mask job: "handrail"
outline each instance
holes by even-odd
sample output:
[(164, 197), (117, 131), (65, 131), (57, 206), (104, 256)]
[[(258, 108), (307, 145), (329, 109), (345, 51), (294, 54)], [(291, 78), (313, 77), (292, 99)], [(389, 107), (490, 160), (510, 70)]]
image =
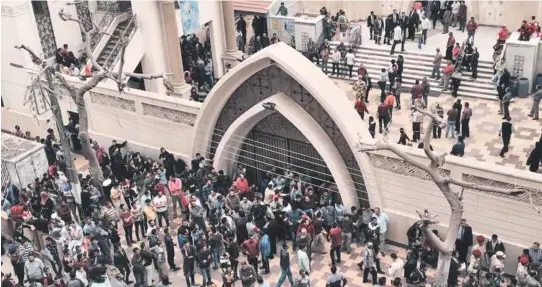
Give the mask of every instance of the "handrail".
[[(132, 19), (130, 21), (120, 36), (120, 39), (115, 45), (111, 52), (105, 60), (103, 66), (104, 64), (104, 68), (109, 68), (108, 63), (111, 57), (111, 56), (115, 54), (115, 58), (112, 63), (111, 61), (111, 66), (116, 63), (118, 55), (119, 54), (114, 52), (119, 48), (119, 44), (123, 43), (125, 38), (125, 36), (127, 41), (127, 45), (131, 39), (133, 35), (132, 31), (129, 29), (133, 29), (135, 32), (135, 23), (136, 15), (133, 15)], [(131, 34), (132, 35), (127, 35), (131, 38), (126, 37), (127, 32)]]
[[(99, 25), (98, 29), (102, 29), (109, 26), (117, 16), (121, 14), (117, 1), (106, 1), (106, 4), (108, 7), (105, 14), (98, 25)], [(100, 42), (100, 41), (104, 36), (106, 34), (100, 33), (95, 33), (91, 38), (91, 46), (94, 51), (95, 46)], [(98, 1), (98, 3), (102, 3), (104, 1)]]

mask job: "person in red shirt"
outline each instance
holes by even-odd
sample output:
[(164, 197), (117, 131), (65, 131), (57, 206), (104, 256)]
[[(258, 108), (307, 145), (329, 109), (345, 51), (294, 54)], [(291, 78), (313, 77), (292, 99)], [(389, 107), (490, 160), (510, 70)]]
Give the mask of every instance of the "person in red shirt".
[(506, 26), (502, 26), (498, 33), (498, 39), (497, 43), (501, 45), (503, 45), (506, 41), (509, 35), (509, 32)]
[(441, 91), (446, 91), (448, 88), (450, 78), (453, 73), (455, 68), (451, 61), (449, 61), (448, 60), (447, 65), (442, 71), (442, 80), (441, 85), (443, 86), (443, 90)]
[(387, 107), (388, 105), (390, 120), (389, 120), (391, 123), (392, 117), (393, 107), (395, 103), (395, 97), (392, 93), (388, 93), (385, 99), (384, 103)]
[(473, 45), (474, 45), (474, 36), (476, 31), (478, 27), (478, 25), (475, 21), (475, 18), (471, 16), (470, 20), (467, 25), (468, 39), (469, 42)]
[(244, 193), (248, 191), (249, 185), (247, 180), (243, 174), (240, 174), (238, 179), (236, 180), (235, 185), (240, 192)]
[(384, 101), (382, 101), (380, 105), (379, 105), (377, 109), (379, 121), (379, 133), (382, 133), (382, 129), (384, 126), (384, 128), (387, 132), (387, 127), (389, 120), (389, 110), (388, 106), (384, 104)]
[(337, 259), (336, 263), (341, 263), (341, 256), (342, 236), (342, 232), (341, 228), (336, 224), (338, 223), (333, 223), (332, 228), (329, 233), (329, 237), (331, 242), (330, 256), (332, 263), (332, 265), (335, 265), (335, 255)]
[(356, 101), (355, 106), (354, 106), (356, 110), (360, 116), (363, 121), (364, 119), (364, 114), (365, 112), (369, 113), (369, 112), (365, 103), (362, 99), (358, 97)]
[(260, 250), (259, 241), (255, 239), (255, 236), (253, 236), (243, 242), (241, 246), (243, 252), (247, 257), (249, 264), (253, 266), (255, 270), (258, 270), (258, 257), (260, 253)]

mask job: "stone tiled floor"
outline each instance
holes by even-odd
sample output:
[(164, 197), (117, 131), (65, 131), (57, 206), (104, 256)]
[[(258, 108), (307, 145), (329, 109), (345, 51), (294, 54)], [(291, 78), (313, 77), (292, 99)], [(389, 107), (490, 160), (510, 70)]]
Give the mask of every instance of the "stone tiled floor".
[[(497, 101), (469, 98), (461, 98), (462, 104), (468, 102), (473, 111), (473, 115), (470, 123), (471, 135), (466, 141), (465, 157), (473, 157), (484, 162), (521, 169), (527, 169), (525, 163), (530, 152), (534, 147), (535, 143), (540, 137), (542, 130), (542, 120), (534, 120), (526, 115), (530, 112), (532, 102), (531, 98), (522, 99), (518, 98), (510, 105), (510, 111), (515, 132), (512, 137), (509, 151), (504, 158), (499, 157), (499, 153), (502, 147), (502, 140), (498, 135), (502, 120), (502, 116), (497, 114), (499, 108)], [(412, 130), (410, 104), (410, 93), (403, 93), (401, 97), (402, 109), (393, 111), (393, 123), (389, 126), (390, 132), (387, 138), (392, 142), (397, 142), (400, 127), (404, 129), (412, 139)], [(443, 131), (442, 139), (432, 139), (432, 145), (436, 151), (449, 152), (456, 140), (445, 138)], [(446, 112), (455, 101), (449, 94), (443, 94), (437, 97), (429, 97), (429, 107), (438, 101)], [(370, 94), (369, 114), (376, 118), (376, 110), (380, 95), (379, 89), (373, 89)], [(349, 100), (354, 102), (356, 93), (352, 90), (351, 81), (333, 80), (341, 89), (345, 90)], [(368, 120), (367, 114), (364, 120)]]

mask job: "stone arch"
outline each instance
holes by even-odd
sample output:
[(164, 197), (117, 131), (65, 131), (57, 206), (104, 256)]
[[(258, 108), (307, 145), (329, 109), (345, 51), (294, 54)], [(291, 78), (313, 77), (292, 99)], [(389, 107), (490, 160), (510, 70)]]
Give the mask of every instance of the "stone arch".
[[(366, 155), (356, 151), (354, 147), (358, 140), (359, 136), (371, 140), (366, 123), (361, 120), (346, 97), (343, 90), (337, 87), (320, 69), (294, 49), (283, 43), (278, 43), (264, 49), (240, 63), (223, 77), (214, 87), (203, 104), (196, 120), (194, 133), (195, 143), (193, 151), (209, 155), (213, 153), (228, 127), (234, 120), (263, 99), (285, 90), (289, 97), (297, 97), (296, 102), (300, 104), (322, 125), (323, 121), (318, 120), (319, 115), (326, 118), (325, 123), (334, 130), (325, 129), (328, 134), (332, 133), (330, 137), (341, 152), (345, 163), (350, 172), (355, 171), (354, 180), (360, 184), (356, 184), (358, 195), (369, 199), (372, 205), (380, 205), (380, 198), (372, 167)], [(239, 89), (253, 89), (240, 94)], [(221, 126), (222, 130), (218, 136), (217, 126)], [(280, 83), (272, 83), (276, 78), (280, 78)], [(223, 118), (229, 114), (230, 118)]]
[[(222, 137), (216, 149), (214, 165), (217, 169), (227, 170), (232, 167), (243, 143), (233, 137), (238, 137), (245, 138), (255, 125), (263, 119), (273, 113), (277, 112), (281, 114), (296, 126), (300, 127), (300, 131), (313, 145), (325, 161), (330, 171), (341, 194), (343, 201), (346, 206), (353, 206), (358, 205), (356, 190), (353, 179), (349, 172), (339, 151), (325, 131), (321, 127), (304, 109), (288, 96), (283, 93), (278, 93), (270, 97), (253, 106), (234, 121), (229, 127)], [(275, 104), (274, 110), (268, 110), (263, 107), (262, 103), (271, 103)]]

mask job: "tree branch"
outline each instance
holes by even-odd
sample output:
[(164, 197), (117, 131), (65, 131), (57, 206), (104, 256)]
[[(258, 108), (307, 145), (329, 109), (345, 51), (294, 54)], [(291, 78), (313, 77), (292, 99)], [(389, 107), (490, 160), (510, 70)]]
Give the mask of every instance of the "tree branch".
[(528, 195), (529, 201), (531, 205), (532, 208), (536, 211), (537, 211), (538, 214), (541, 214), (541, 212), (537, 206), (535, 205), (532, 197), (532, 193), (529, 192)]
[(409, 155), (399, 148), (399, 145), (387, 143), (388, 142), (381, 142), (371, 146), (365, 146), (359, 142), (357, 146), (358, 151), (362, 152), (384, 150), (388, 150), (394, 153), (404, 160), (418, 168), (423, 170), (429, 174), (433, 179), (441, 177), (436, 170), (425, 164), (415, 159)]
[(481, 185), (460, 180), (455, 179), (451, 177), (447, 177), (444, 182), (447, 184), (454, 184), (464, 188), (467, 188), (482, 191), (493, 193), (504, 194), (508, 195), (517, 196), (526, 193), (528, 190), (522, 187), (518, 188), (510, 189), (501, 188), (490, 186)]
[(120, 61), (118, 73), (118, 77), (117, 84), (119, 92), (122, 92), (124, 89), (125, 83), (124, 85), (123, 76), (123, 70), (125, 62), (125, 53), (127, 46), (127, 45), (123, 36), (121, 35), (120, 41), (122, 46), (120, 53)]
[(22, 49), (27, 51), (30, 55), (33, 63), (37, 65), (43, 65), (43, 59), (42, 59), (30, 48), (24, 45), (20, 45), (18, 46), (14, 46), (14, 48), (18, 49)]
[(164, 74), (143, 74), (139, 73), (125, 72), (124, 75), (128, 77), (133, 77), (139, 79), (145, 79), (149, 80), (161, 78), (164, 78)]
[(446, 155), (445, 153), (437, 157), (436, 153), (431, 150), (431, 137), (430, 135), (432, 131), (434, 123), (438, 123), (439, 125), (443, 125), (443, 120), (434, 114), (421, 109), (414, 107), (414, 111), (422, 114), (429, 117), (430, 119), (429, 123), (426, 128), (425, 132), (424, 141), (423, 139), (424, 146), (423, 150), (427, 156), (431, 161), (431, 165), (435, 168), (441, 167), (444, 163), (444, 158)]

